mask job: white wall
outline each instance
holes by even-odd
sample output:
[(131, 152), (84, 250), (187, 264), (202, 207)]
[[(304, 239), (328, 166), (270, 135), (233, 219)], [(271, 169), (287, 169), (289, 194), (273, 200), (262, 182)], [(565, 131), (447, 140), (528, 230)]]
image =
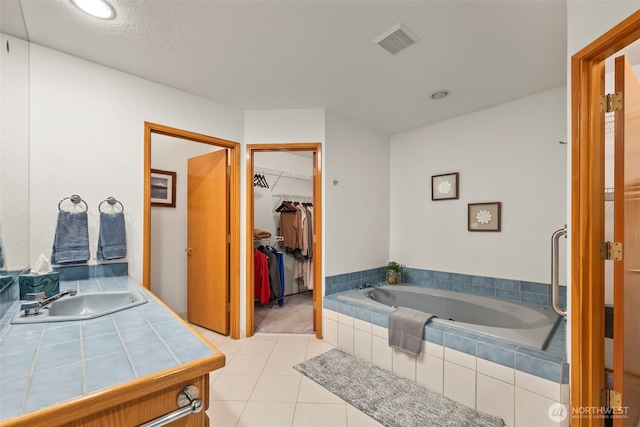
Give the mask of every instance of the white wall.
[(176, 208), (151, 206), (151, 280), (153, 292), (158, 296), (178, 314), (185, 316), (187, 311), (187, 261), (185, 249), (187, 248), (187, 195), (188, 159), (221, 149), (218, 147), (153, 133), (152, 138), (152, 145), (151, 168), (176, 172)]
[[(390, 185), (389, 136), (372, 130), (334, 112), (328, 112), (326, 126), (325, 173), (324, 171), (326, 213), (324, 233), (325, 237), (325, 267), (327, 276), (381, 267), (389, 262), (389, 213)], [(412, 152), (407, 152), (406, 156), (411, 156)]]
[(636, 11), (639, 7), (638, 2), (634, 0), (611, 0), (597, 1), (569, 0), (567, 3), (567, 32), (568, 54), (569, 58), (580, 50), (585, 47)]
[(245, 143), (249, 144), (270, 143), (297, 143), (304, 142), (323, 143), (325, 139), (325, 110), (321, 108), (313, 109), (279, 110), (250, 110), (244, 112), (245, 128)]
[[(566, 223), (566, 168), (567, 146), (557, 143), (566, 136), (566, 87), (561, 87), (502, 105), (392, 136), (391, 141), (391, 258), (410, 267), (459, 273), (548, 283), (550, 276), (550, 238), (552, 233)], [(468, 232), (467, 227), (467, 203), (502, 201), (502, 232)], [(431, 201), (431, 176), (451, 172), (460, 172), (459, 200)]]
[(2, 245), (6, 270), (22, 270), (34, 260), (29, 258), (29, 42), (1, 34), (0, 55), (1, 59), (0, 74), (0, 224), (0, 241)]
[(82, 60), (33, 44), (30, 53), (30, 203), (31, 259), (35, 259), (41, 252), (50, 257), (57, 214), (57, 204), (63, 198), (73, 194), (80, 194), (89, 205), (91, 250), (94, 258), (98, 221), (98, 204), (108, 196), (114, 196), (124, 204), (127, 233), (127, 258), (130, 276), (138, 280), (142, 278), (143, 189), (143, 122), (148, 121), (235, 141), (243, 141), (243, 113), (239, 110)]

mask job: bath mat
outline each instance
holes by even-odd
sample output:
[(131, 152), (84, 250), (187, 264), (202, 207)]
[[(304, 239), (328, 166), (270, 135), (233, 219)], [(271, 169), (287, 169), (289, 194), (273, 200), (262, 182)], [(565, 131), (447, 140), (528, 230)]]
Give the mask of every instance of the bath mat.
[(418, 384), (337, 349), (333, 349), (293, 367), (306, 376), (387, 427), (496, 427), (504, 425), (503, 420), (477, 411)]

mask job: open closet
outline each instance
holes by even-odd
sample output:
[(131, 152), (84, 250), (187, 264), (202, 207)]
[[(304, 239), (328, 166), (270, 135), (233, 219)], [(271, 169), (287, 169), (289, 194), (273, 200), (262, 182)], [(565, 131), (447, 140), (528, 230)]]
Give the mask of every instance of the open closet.
[(291, 152), (283, 151), (254, 152), (253, 164), (253, 286), (254, 331), (258, 333), (313, 333), (314, 246), (313, 165), (313, 153), (306, 151)]

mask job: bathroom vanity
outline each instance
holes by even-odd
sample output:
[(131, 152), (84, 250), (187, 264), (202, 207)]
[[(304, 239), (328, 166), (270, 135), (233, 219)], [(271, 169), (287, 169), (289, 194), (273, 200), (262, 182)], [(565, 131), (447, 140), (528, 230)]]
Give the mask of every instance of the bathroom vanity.
[(209, 373), (224, 366), (226, 357), (154, 296), (127, 276), (61, 283), (61, 291), (76, 287), (78, 293), (123, 290), (141, 291), (147, 298), (147, 303), (89, 320), (19, 324), (9, 323), (20, 307), (20, 301), (15, 302), (0, 322), (0, 379), (2, 398), (0, 402), (0, 424), (6, 427), (27, 425), (48, 426), (139, 426), (170, 413), (181, 412), (190, 413), (170, 425), (185, 426), (209, 426), (209, 420), (205, 412), (209, 403)]

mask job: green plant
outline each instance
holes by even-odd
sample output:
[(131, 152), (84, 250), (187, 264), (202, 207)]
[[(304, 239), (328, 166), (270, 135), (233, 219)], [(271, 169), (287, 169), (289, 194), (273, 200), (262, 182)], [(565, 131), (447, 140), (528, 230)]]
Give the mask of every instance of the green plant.
[(388, 263), (385, 272), (392, 271), (399, 273), (403, 273), (405, 266), (397, 262), (393, 261), (392, 261)]

